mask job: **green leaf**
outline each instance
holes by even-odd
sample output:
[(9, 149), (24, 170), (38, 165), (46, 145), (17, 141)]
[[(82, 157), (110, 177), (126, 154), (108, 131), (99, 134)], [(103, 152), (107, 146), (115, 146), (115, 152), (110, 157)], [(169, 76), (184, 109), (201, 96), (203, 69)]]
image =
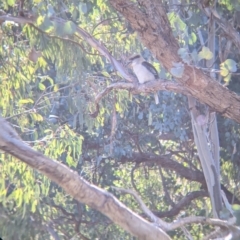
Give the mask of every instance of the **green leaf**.
[(229, 74), (224, 78), (224, 82), (228, 84), (231, 79), (231, 74)]
[(23, 99), (19, 100), (19, 102), (17, 103), (22, 104), (34, 103), (34, 101), (33, 100), (28, 98), (29, 99)]
[(33, 120), (38, 121), (43, 121), (43, 119), (42, 115), (41, 115), (37, 113), (32, 113), (31, 115), (33, 119)]
[(236, 72), (237, 70), (237, 64), (234, 60), (230, 59), (227, 59), (227, 60), (220, 64), (220, 72), (221, 76), (225, 77), (224, 78), (224, 82), (228, 84), (231, 79), (231, 74), (232, 72)]
[(75, 162), (74, 162), (72, 157), (68, 154), (66, 158), (66, 163), (67, 161), (68, 166), (74, 166), (75, 168), (76, 164)]
[(78, 18), (79, 16), (79, 12), (75, 7), (72, 13), (72, 18), (75, 22)]
[(56, 34), (57, 35), (61, 37), (64, 36), (64, 30), (62, 24), (63, 23), (55, 22), (54, 23), (54, 30)]
[(199, 61), (203, 59), (209, 60), (213, 58), (213, 54), (208, 47), (203, 46), (202, 50), (199, 52), (198, 57)]
[(31, 207), (31, 211), (34, 213), (36, 210), (37, 204), (37, 200), (35, 199), (32, 203)]
[(188, 41), (190, 45), (192, 45), (197, 41), (197, 37), (195, 33), (192, 32), (189, 36), (189, 40)]
[(45, 85), (44, 84), (40, 82), (38, 85), (39, 89), (43, 91), (46, 89)]
[(39, 16), (36, 21), (37, 26), (43, 31), (48, 33), (52, 31), (53, 29), (53, 24), (51, 20), (50, 21), (49, 17), (45, 16)]
[(76, 24), (70, 21), (69, 21), (65, 23), (63, 28), (64, 34), (69, 35), (71, 35), (75, 33), (76, 29)]
[(234, 60), (230, 59), (228, 59), (222, 63), (221, 64), (220, 66), (224, 65), (230, 72), (236, 72), (237, 70), (237, 64)]
[(15, 0), (7, 0), (7, 4), (12, 7), (15, 3)]
[(109, 73), (105, 71), (102, 71), (101, 74), (106, 77), (110, 77)]
[(221, 67), (220, 68), (220, 72), (221, 76), (226, 77), (229, 73), (228, 69), (226, 68), (225, 67), (225, 66)]

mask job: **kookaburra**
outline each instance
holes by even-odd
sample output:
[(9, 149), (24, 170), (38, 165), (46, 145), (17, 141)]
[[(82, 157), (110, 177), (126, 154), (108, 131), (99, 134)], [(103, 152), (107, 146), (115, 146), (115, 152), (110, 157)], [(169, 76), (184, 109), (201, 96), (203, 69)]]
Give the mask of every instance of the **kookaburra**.
[[(146, 61), (145, 61), (143, 57), (139, 55), (135, 55), (131, 57), (130, 56), (128, 64), (131, 64), (133, 71), (137, 77), (140, 84), (142, 84), (146, 82), (158, 79), (158, 73), (154, 66), (149, 63)], [(159, 99), (157, 93), (154, 93), (155, 103), (157, 104), (159, 103)]]

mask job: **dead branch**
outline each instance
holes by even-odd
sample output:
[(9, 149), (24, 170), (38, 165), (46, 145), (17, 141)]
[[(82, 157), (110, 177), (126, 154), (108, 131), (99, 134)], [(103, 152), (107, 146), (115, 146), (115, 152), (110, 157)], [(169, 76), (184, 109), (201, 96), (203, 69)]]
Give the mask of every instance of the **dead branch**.
[(225, 230), (229, 230), (225, 234), (231, 233), (235, 235), (233, 236), (239, 237), (240, 235), (240, 228), (237, 227), (233, 225), (231, 221), (229, 222), (217, 219), (208, 218), (204, 217), (192, 216), (184, 218), (180, 218), (172, 223), (168, 223), (162, 220), (152, 213), (138, 195), (137, 193), (129, 189), (125, 189), (112, 186), (111, 188), (112, 188), (118, 191), (129, 194), (133, 196), (140, 206), (143, 212), (159, 227), (160, 227), (166, 231), (171, 231), (180, 228), (189, 224), (193, 224), (197, 223), (208, 224), (215, 226), (218, 226), (225, 231)]

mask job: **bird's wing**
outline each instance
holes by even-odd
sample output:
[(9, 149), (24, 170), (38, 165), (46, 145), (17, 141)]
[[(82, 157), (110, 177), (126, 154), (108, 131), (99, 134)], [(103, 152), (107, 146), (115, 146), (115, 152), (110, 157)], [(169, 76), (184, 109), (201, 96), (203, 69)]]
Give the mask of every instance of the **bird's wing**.
[(154, 75), (155, 79), (159, 78), (158, 77), (158, 73), (155, 67), (151, 64), (146, 61), (144, 61), (143, 60), (142, 65), (145, 67)]

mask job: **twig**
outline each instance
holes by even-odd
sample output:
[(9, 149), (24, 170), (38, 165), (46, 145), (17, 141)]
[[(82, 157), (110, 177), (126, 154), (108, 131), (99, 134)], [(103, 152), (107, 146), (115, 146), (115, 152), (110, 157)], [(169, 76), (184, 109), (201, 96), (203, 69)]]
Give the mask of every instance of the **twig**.
[(111, 188), (121, 192), (129, 194), (133, 196), (136, 200), (140, 206), (142, 210), (151, 220), (153, 222), (163, 229), (168, 229), (169, 227), (169, 223), (163, 221), (152, 213), (141, 199), (135, 191), (129, 189), (125, 189), (112, 186), (111, 187)]

